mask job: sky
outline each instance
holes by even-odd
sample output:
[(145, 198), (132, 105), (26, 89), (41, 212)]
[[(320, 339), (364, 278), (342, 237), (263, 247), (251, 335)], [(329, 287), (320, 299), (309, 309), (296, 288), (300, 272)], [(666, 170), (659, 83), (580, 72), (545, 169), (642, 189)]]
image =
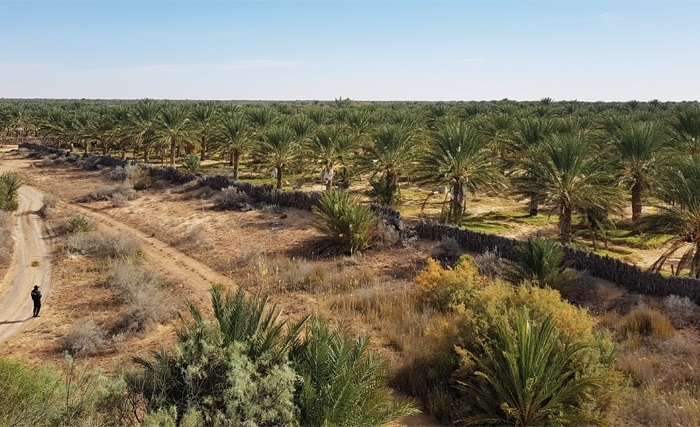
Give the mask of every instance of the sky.
[(267, 100), (332, 100), (338, 98), (373, 101), (499, 100), (538, 100), (546, 96), (556, 100), (606, 101), (647, 100), (700, 100), (700, 1), (402, 1), (398, 0), (370, 1), (14, 1), (0, 0), (0, 98), (177, 99)]

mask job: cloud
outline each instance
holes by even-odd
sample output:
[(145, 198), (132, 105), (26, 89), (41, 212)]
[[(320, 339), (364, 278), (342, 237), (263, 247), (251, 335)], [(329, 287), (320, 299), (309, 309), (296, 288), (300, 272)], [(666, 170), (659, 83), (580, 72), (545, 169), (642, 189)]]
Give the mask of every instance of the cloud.
[(620, 20), (622, 19), (610, 13), (606, 12), (603, 13), (599, 15), (599, 17), (602, 20), (610, 21), (615, 20)]
[(114, 67), (110, 68), (71, 70), (66, 74), (85, 76), (112, 75), (131, 75), (178, 72), (202, 70), (221, 70), (244, 69), (254, 69), (275, 68), (299, 66), (304, 63), (300, 61), (259, 60), (258, 60), (244, 60), (228, 63), (204, 63), (182, 64), (169, 64), (138, 66)]
[(21, 70), (28, 70), (46, 68), (47, 66), (46, 64), (38, 63), (6, 63), (0, 62), (0, 71)]

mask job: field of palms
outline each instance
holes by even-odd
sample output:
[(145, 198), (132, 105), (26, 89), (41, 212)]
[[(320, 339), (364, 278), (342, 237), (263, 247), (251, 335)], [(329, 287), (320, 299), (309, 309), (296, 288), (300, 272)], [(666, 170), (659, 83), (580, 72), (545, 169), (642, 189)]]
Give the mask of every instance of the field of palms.
[[(700, 262), (698, 228), (700, 175), (697, 165), (700, 108), (694, 104), (648, 103), (590, 104), (544, 100), (532, 103), (355, 104), (319, 105), (135, 102), (8, 102), (0, 105), (6, 140), (31, 139), (49, 146), (89, 153), (93, 148), (128, 159), (158, 160), (198, 174), (227, 174), (234, 180), (270, 185), (281, 190), (327, 191), (315, 212), (257, 204), (239, 192), (202, 187), (196, 180), (182, 185), (155, 177), (139, 166), (86, 168), (66, 153), (16, 152), (2, 160), (28, 184), (60, 200), (45, 222), (56, 236), (54, 264), (57, 291), (68, 297), (48, 309), (49, 323), (30, 327), (2, 347), (5, 354), (39, 363), (59, 360), (62, 349), (111, 371), (141, 350), (176, 342), (172, 313), (134, 304), (144, 296), (107, 284), (121, 282), (125, 271), (139, 271), (134, 283), (154, 284), (145, 297), (186, 313), (185, 297), (207, 312), (208, 287), (186, 284), (164, 265), (150, 262), (147, 252), (144, 273), (118, 256), (103, 257), (75, 248), (80, 220), (97, 234), (105, 216), (141, 233), (141, 247), (156, 239), (224, 276), (230, 288), (267, 292), (291, 323), (312, 312), (349, 335), (372, 333), (369, 349), (390, 361), (392, 387), (406, 393), (442, 424), (485, 423), (599, 422), (650, 425), (698, 423), (700, 411), (696, 401), (698, 358), (697, 306), (687, 298), (639, 296), (585, 275), (574, 278), (561, 260), (536, 272), (534, 267), (558, 247), (538, 234), (670, 274), (697, 276)], [(354, 240), (318, 256), (325, 244), (342, 221), (337, 209), (347, 192), (359, 200), (397, 207), (408, 222), (425, 218), (528, 241), (519, 264), (503, 261), (491, 254), (472, 254), (474, 259), (457, 260), (464, 251), (454, 242), (402, 241), (385, 228), (368, 228), (366, 240), (360, 233), (361, 219), (350, 223)], [(549, 349), (540, 368), (562, 366), (559, 395), (527, 419), (516, 418), (529, 396), (512, 401), (494, 391), (508, 380), (529, 378), (524, 366), (514, 373), (496, 352), (516, 355), (532, 341), (529, 324), (539, 331), (537, 348)], [(89, 345), (72, 347), (80, 335), (102, 338)], [(33, 346), (38, 338), (46, 341), (40, 352)], [(212, 209), (224, 201), (225, 211)]]

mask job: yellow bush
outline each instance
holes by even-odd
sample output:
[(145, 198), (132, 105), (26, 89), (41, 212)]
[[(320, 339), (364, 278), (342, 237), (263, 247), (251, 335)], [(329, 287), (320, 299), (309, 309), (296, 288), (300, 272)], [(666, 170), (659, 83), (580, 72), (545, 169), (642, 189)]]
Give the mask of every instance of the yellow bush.
[(426, 267), (417, 276), (414, 281), (416, 288), (416, 296), (419, 303), (425, 306), (429, 306), (441, 311), (448, 311), (466, 303), (477, 289), (485, 285), (486, 279), (478, 274), (477, 267), (466, 259), (461, 259), (454, 268), (444, 268), (435, 260), (429, 259)]

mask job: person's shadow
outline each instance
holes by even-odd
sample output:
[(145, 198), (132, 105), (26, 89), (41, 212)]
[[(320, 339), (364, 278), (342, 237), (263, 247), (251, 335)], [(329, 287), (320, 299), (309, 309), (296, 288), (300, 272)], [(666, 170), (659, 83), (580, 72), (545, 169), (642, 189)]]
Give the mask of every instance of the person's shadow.
[(0, 325), (22, 323), (32, 318), (33, 317), (29, 317), (27, 318), (22, 320), (8, 321), (0, 321)]

